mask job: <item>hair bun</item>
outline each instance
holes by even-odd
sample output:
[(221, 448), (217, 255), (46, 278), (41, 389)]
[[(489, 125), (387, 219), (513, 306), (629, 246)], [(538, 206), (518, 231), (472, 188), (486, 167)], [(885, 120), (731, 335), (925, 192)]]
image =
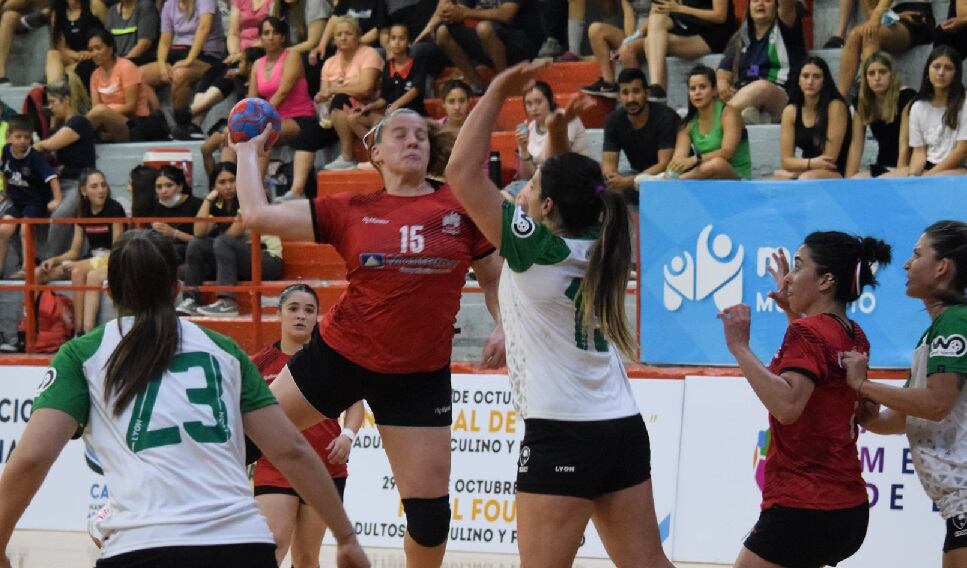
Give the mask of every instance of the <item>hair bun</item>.
[(892, 250), (891, 246), (882, 240), (871, 237), (862, 237), (861, 243), (860, 259), (870, 264), (875, 263), (886, 264), (890, 262), (892, 258)]

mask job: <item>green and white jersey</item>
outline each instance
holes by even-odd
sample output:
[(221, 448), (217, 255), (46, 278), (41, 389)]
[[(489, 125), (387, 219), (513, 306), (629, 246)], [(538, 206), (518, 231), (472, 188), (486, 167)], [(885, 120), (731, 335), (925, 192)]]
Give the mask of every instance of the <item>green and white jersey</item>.
[(277, 403), (255, 366), (233, 340), (189, 322), (180, 320), (180, 346), (167, 371), (153, 381), (118, 417), (113, 414), (115, 395), (104, 400), (105, 365), (122, 337), (120, 327), (130, 329), (131, 317), (110, 322), (64, 345), (56, 354), (34, 401), (34, 409), (47, 408), (61, 410), (75, 418), (83, 430), (83, 440), (99, 458), (109, 488), (111, 516), (99, 526), (107, 536), (101, 557), (156, 547), (275, 542), (254, 500), (245, 469), (242, 414)]
[(500, 253), (506, 260), (499, 287), (500, 307), (506, 339), (507, 361), (515, 408), (522, 417), (570, 421), (586, 421), (622, 418), (639, 413), (626, 373), (618, 353), (597, 328), (589, 335), (583, 322), (578, 292), (585, 274), (594, 238), (564, 238), (553, 234), (544, 226), (536, 223), (520, 209), (505, 202)]
[[(967, 513), (967, 390), (962, 389), (954, 407), (944, 419), (938, 422), (907, 416), (906, 428), (915, 468), (926, 493), (939, 507), (944, 519)], [(951, 306), (941, 313), (922, 336), (914, 353), (909, 386), (915, 388), (926, 388), (928, 376), (935, 373), (967, 373), (967, 306)]]

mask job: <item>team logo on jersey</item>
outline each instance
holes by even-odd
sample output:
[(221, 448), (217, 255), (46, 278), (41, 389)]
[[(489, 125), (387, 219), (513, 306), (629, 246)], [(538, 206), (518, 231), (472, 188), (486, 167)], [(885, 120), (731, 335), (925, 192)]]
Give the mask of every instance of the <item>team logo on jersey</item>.
[(536, 225), (532, 219), (518, 206), (515, 210), (513, 219), (511, 225), (511, 230), (514, 235), (521, 238), (529, 237), (536, 229)]
[(956, 530), (961, 531), (959, 530), (964, 530), (967, 526), (967, 515), (963, 514), (959, 514), (954, 517), (951, 520)]
[(959, 357), (967, 354), (967, 340), (963, 335), (957, 334), (953, 334), (948, 336), (937, 336), (931, 343), (930, 356), (949, 357)]
[(715, 305), (719, 310), (740, 303), (742, 299), (742, 264), (744, 257), (744, 249), (742, 245), (734, 246), (731, 238), (725, 234), (719, 234), (709, 243), (713, 227), (711, 224), (704, 227), (698, 236), (694, 256), (688, 251), (684, 251), (663, 267), (664, 282), (663, 291), (663, 299), (665, 308), (670, 311), (678, 310), (683, 304), (685, 300), (700, 301), (711, 295)]
[(56, 379), (57, 373), (56, 369), (51, 367), (47, 369), (42, 380), (42, 381), (38, 387), (38, 395), (46, 390), (53, 384)]
[(360, 253), (360, 265), (366, 268), (380, 269), (384, 267), (385, 259), (385, 255), (381, 253)]
[(526, 473), (528, 470), (527, 462), (528, 463), (531, 452), (529, 446), (522, 446), (520, 451), (519, 462), (519, 473)]
[(450, 235), (459, 235), (461, 220), (461, 214), (455, 211), (453, 211), (443, 216), (442, 221), (442, 233)]

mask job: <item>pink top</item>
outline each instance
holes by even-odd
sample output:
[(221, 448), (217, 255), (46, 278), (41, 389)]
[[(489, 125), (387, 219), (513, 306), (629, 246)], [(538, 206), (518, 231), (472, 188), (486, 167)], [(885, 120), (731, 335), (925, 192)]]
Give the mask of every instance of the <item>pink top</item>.
[[(299, 117), (315, 116), (315, 108), (312, 100), (309, 96), (307, 82), (304, 75), (299, 77), (287, 96), (277, 108), (280, 116), (283, 120)], [(269, 101), (279, 87), (286, 57), (288, 53), (287, 48), (280, 55), (268, 80), (264, 76), (264, 69), (267, 58), (264, 56), (257, 60), (255, 67), (255, 72), (257, 91), (260, 97)]]
[[(333, 86), (341, 86), (359, 80), (363, 70), (371, 68), (383, 71), (384, 61), (377, 50), (367, 45), (360, 45), (350, 60), (345, 65), (340, 53), (336, 53), (325, 61), (321, 72), (321, 80), (328, 82)], [(364, 102), (370, 100), (378, 91), (378, 83), (371, 96), (363, 99)]]
[(254, 9), (254, 0), (232, 0), (231, 5), (238, 9), (240, 14), (239, 23), (240, 48), (244, 50), (259, 43), (259, 26), (263, 19), (269, 16), (269, 10), (273, 0), (265, 0), (259, 9)]

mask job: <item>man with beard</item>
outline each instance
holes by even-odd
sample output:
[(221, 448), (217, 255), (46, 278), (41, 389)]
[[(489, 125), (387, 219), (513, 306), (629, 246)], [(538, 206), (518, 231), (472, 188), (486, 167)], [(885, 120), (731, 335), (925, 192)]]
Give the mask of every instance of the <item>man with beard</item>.
[[(680, 119), (677, 113), (663, 103), (647, 102), (647, 82), (644, 72), (637, 67), (622, 70), (618, 77), (619, 98), (621, 106), (608, 115), (605, 123), (602, 162), (602, 169), (610, 189), (624, 192), (630, 203), (637, 204), (637, 194), (634, 183), (635, 175), (644, 174), (656, 175), (665, 170), (673, 155)], [(619, 154), (623, 150), (632, 170), (619, 172)]]

